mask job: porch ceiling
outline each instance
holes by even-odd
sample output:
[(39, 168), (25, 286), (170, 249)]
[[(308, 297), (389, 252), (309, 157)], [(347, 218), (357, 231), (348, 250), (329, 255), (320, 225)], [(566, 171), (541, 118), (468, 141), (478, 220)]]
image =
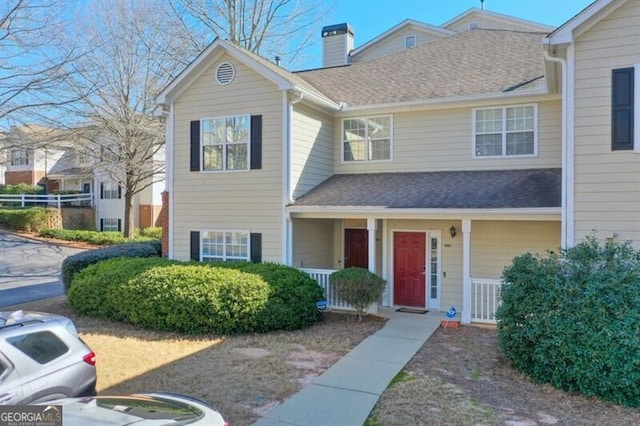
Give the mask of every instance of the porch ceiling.
[(559, 213), (561, 205), (561, 169), (528, 169), (520, 170), (460, 171), (354, 174), (335, 175), (320, 184), (288, 206), (289, 212), (308, 211), (313, 208), (324, 210), (344, 210), (345, 208), (359, 210), (424, 210), (462, 213), (466, 211), (477, 213), (483, 211), (492, 212), (543, 211), (548, 214)]

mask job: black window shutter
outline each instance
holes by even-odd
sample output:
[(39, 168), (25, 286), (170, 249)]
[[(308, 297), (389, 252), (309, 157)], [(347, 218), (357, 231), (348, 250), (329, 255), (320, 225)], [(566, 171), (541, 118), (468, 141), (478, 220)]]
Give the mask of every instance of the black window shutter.
[(251, 117), (251, 150), (250, 169), (262, 169), (262, 115), (256, 115)]
[(104, 197), (104, 183), (100, 183), (100, 199), (103, 199)]
[(104, 231), (104, 219), (100, 219), (100, 230), (101, 232)]
[(200, 261), (200, 231), (191, 231), (190, 236), (190, 259), (197, 261)]
[(118, 186), (118, 198), (119, 200), (122, 196), (122, 187), (120, 186)]
[(200, 171), (200, 120), (196, 120), (190, 122), (190, 171)]
[(118, 223), (117, 228), (118, 232), (121, 232), (122, 230), (121, 223), (122, 225), (122, 219), (118, 219)]
[(626, 68), (612, 70), (612, 120), (611, 124), (612, 142), (612, 150), (632, 150), (634, 143), (633, 139), (634, 127), (634, 68)]
[(250, 233), (250, 261), (254, 263), (262, 263), (262, 233)]

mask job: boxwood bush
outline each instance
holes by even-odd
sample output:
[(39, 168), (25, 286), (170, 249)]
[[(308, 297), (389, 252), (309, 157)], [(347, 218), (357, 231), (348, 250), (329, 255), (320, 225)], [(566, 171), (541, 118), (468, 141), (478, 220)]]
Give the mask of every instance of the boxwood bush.
[(226, 262), (212, 263), (211, 266), (231, 268), (261, 276), (268, 283), (270, 290), (269, 303), (260, 314), (260, 326), (264, 331), (277, 329), (288, 330), (298, 329), (310, 326), (321, 318), (317, 308), (317, 302), (324, 299), (323, 289), (307, 274), (293, 267), (272, 263)]
[(54, 238), (67, 241), (80, 241), (98, 245), (111, 245), (122, 244), (132, 242), (143, 242), (156, 240), (160, 239), (146, 235), (137, 236), (132, 239), (124, 237), (121, 232), (113, 231), (72, 230), (64, 229), (55, 229), (47, 228), (40, 231), (38, 235), (45, 237)]
[(78, 313), (132, 323), (150, 329), (198, 334), (213, 332), (222, 333), (263, 332), (282, 329), (287, 330), (299, 329), (314, 324), (320, 317), (315, 303), (323, 298), (323, 292), (319, 285), (306, 274), (294, 268), (276, 264), (226, 263), (186, 263), (158, 258), (144, 259), (132, 259), (118, 258), (103, 261), (87, 266), (75, 275), (68, 293), (68, 301)]
[(226, 268), (213, 268), (203, 264), (175, 262), (159, 259), (112, 259), (87, 267), (75, 277), (68, 295), (69, 304), (80, 313), (127, 322), (146, 328), (163, 331), (172, 331), (193, 334), (217, 333), (226, 334), (260, 331), (260, 313), (268, 303), (269, 288), (266, 282), (257, 275)]
[(48, 222), (49, 214), (45, 208), (39, 207), (31, 207), (27, 208), (4, 208), (0, 209), (0, 224), (4, 225), (12, 229), (27, 231), (34, 231), (36, 232), (44, 228)]
[(66, 294), (70, 287), (75, 274), (90, 265), (104, 260), (121, 257), (137, 258), (156, 257), (160, 257), (160, 243), (156, 240), (121, 244), (82, 252), (69, 256), (62, 261), (61, 274), (65, 292)]
[(351, 267), (337, 271), (331, 274), (329, 278), (332, 287), (344, 301), (348, 303), (355, 308), (359, 320), (361, 320), (364, 312), (372, 303), (378, 302), (381, 298), (385, 285), (385, 281), (380, 277), (364, 268)]
[(501, 304), (497, 312), (499, 345), (504, 354), (512, 361), (514, 367), (524, 372), (536, 381), (549, 383), (558, 388), (594, 396), (620, 404), (636, 407), (640, 405), (640, 314), (640, 254), (628, 243), (619, 243), (611, 240), (601, 243), (592, 236), (576, 246), (544, 257), (527, 254), (517, 257), (504, 271), (504, 285), (501, 292)]

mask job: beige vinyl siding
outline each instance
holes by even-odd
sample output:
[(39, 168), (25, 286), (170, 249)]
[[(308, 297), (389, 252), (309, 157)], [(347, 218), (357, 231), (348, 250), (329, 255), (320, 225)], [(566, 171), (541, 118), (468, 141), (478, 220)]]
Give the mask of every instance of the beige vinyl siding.
[(293, 266), (303, 268), (333, 269), (335, 260), (334, 249), (334, 227), (338, 221), (330, 219), (293, 219)]
[(323, 38), (323, 66), (328, 67), (346, 65), (347, 61), (347, 55), (353, 48), (353, 37), (346, 33), (344, 34), (340, 34), (324, 37)]
[[(543, 168), (560, 167), (561, 157), (561, 101), (550, 101), (538, 102), (538, 155), (529, 157), (473, 158), (474, 152), (473, 119), (472, 108), (406, 112), (393, 114), (392, 161), (360, 162), (342, 162), (342, 118), (336, 118), (336, 173), (366, 173), (408, 171), (477, 170)], [(506, 103), (495, 106), (518, 105), (522, 103)], [(533, 102), (522, 102), (527, 105)]]
[(611, 151), (611, 73), (613, 69), (630, 67), (640, 62), (640, 1), (629, 1), (578, 37), (575, 43), (575, 108), (574, 123), (575, 145), (575, 237), (577, 243), (595, 231), (598, 238), (616, 237), (620, 240), (633, 240), (636, 247), (640, 247), (640, 154), (632, 151)]
[(409, 27), (401, 29), (387, 36), (364, 49), (356, 55), (352, 56), (351, 63), (358, 63), (381, 57), (399, 51), (405, 50), (405, 37), (411, 35), (416, 35), (416, 46), (433, 40), (442, 36), (424, 30), (410, 25)]
[(500, 279), (505, 266), (509, 265), (514, 257), (528, 252), (535, 254), (545, 255), (548, 250), (558, 252), (560, 245), (561, 227), (560, 222), (496, 221), (472, 221), (471, 238), (471, 277), (478, 278)]
[(334, 170), (333, 150), (334, 121), (331, 116), (299, 103), (294, 105), (293, 119), (292, 178), (293, 198), (297, 198), (331, 176)]
[[(384, 277), (388, 283), (388, 287), (393, 286), (393, 231), (413, 231), (418, 232), (441, 231), (441, 272), (441, 309), (446, 309), (450, 306), (462, 307), (462, 280), (463, 240), (461, 234), (461, 222), (457, 220), (443, 221), (421, 220), (388, 220), (387, 251), (386, 255), (389, 260), (388, 277)], [(451, 238), (448, 230), (454, 224), (459, 231), (455, 238)]]
[[(282, 262), (282, 187), (283, 153), (282, 116), (282, 94), (275, 85), (229, 56), (225, 54), (200, 76), (175, 102), (173, 192), (174, 258), (184, 260), (190, 257), (190, 230), (232, 230), (262, 233), (262, 257), (264, 261)], [(262, 115), (262, 170), (227, 172), (190, 172), (190, 120), (239, 114)], [(236, 77), (229, 85), (221, 86), (215, 82), (215, 69), (223, 61), (231, 62), (236, 68)]]
[(457, 32), (461, 32), (469, 30), (469, 25), (472, 23), (478, 23), (479, 28), (504, 30), (525, 31), (542, 31), (542, 29), (535, 25), (528, 25), (525, 23), (492, 18), (487, 16), (479, 16), (473, 14), (453, 23), (452, 25), (445, 27), (445, 29)]

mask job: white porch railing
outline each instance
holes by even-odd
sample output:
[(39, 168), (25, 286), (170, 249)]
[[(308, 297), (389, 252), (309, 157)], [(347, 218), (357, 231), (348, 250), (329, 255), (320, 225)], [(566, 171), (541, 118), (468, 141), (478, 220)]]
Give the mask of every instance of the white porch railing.
[(342, 300), (337, 293), (332, 290), (329, 280), (329, 276), (336, 270), (319, 269), (301, 268), (299, 269), (311, 276), (323, 289), (327, 303), (329, 309), (352, 310), (354, 309), (347, 303)]
[(43, 195), (25, 194), (0, 194), (0, 204), (7, 203), (20, 203), (20, 207), (24, 207), (28, 204), (54, 206), (58, 208), (61, 208), (63, 204), (72, 206), (91, 205), (93, 197), (91, 193), (80, 193), (78, 194), (60, 194), (56, 195), (52, 194)]
[(471, 316), (471, 321), (477, 323), (496, 324), (495, 314), (500, 302), (500, 290), (502, 283), (500, 279), (493, 279), (471, 278), (472, 290), (471, 299), (472, 303)]

